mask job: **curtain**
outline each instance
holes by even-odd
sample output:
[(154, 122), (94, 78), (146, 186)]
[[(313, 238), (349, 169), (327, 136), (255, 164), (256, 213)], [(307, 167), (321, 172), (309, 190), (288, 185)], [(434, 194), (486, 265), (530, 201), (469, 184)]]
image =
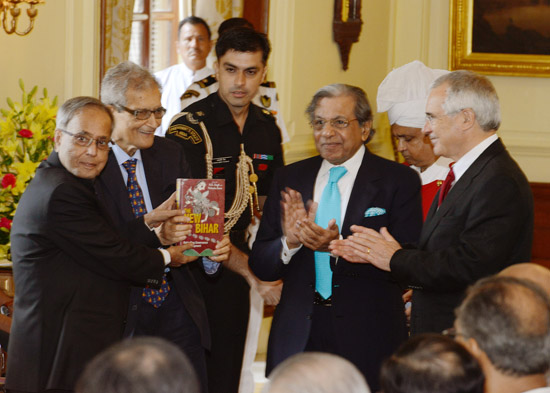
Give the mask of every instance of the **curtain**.
[(214, 40), (217, 36), (216, 32), (219, 26), (224, 20), (233, 17), (242, 17), (243, 13), (243, 0), (192, 0), (194, 3), (193, 11), (195, 16), (198, 16), (204, 19), (208, 24), (212, 31)]
[(134, 0), (105, 0), (105, 28), (104, 32), (105, 36), (104, 46), (105, 50), (104, 63), (104, 69), (105, 71), (123, 61), (128, 60), (131, 36), (131, 32), (134, 4)]

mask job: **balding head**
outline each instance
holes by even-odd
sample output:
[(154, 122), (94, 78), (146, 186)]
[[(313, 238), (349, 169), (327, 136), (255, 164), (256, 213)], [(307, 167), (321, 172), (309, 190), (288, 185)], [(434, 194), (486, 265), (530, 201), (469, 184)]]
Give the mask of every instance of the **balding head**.
[(493, 367), (502, 374), (518, 377), (546, 373), (550, 367), (550, 300), (544, 291), (531, 281), (511, 277), (495, 276), (480, 281), (470, 288), (465, 299), (456, 312), (457, 316), (455, 325), (459, 337), (467, 342), (472, 338), (489, 360)]
[(519, 264), (511, 265), (500, 272), (497, 276), (503, 276), (512, 277), (529, 280), (540, 286), (550, 297), (550, 269), (544, 267), (540, 265), (533, 263), (521, 263)]
[(371, 393), (363, 376), (352, 363), (338, 356), (326, 353), (307, 352), (295, 355), (289, 358), (276, 367), (274, 371), (269, 375), (269, 381), (265, 386), (261, 393)]

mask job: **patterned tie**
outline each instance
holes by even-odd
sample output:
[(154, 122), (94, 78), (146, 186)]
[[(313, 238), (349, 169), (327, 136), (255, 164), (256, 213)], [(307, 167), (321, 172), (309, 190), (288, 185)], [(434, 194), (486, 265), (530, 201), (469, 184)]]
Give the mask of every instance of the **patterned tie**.
[[(142, 191), (137, 181), (136, 170), (137, 159), (130, 159), (122, 164), (128, 173), (127, 187), (131, 204), (135, 217), (140, 217), (146, 214), (146, 208), (143, 196)], [(143, 299), (151, 304), (156, 308), (160, 307), (163, 301), (164, 301), (170, 290), (170, 286), (166, 280), (166, 275), (165, 273), (161, 286), (159, 290), (148, 288), (144, 288), (142, 294)]]
[[(321, 199), (319, 203), (315, 220), (316, 224), (324, 228), (328, 227), (328, 222), (332, 219), (336, 219), (336, 224), (341, 228), (341, 198), (337, 183), (347, 172), (346, 167), (331, 167), (328, 182), (323, 191)], [(315, 251), (315, 260), (316, 290), (324, 299), (328, 299), (332, 294), (332, 271), (330, 267), (330, 253), (326, 252), (321, 252)]]
[(452, 184), (455, 179), (454, 171), (453, 170), (452, 165), (451, 163), (450, 169), (441, 187), (439, 195), (438, 203), (438, 207), (439, 207), (444, 199), (447, 195), (451, 188)]

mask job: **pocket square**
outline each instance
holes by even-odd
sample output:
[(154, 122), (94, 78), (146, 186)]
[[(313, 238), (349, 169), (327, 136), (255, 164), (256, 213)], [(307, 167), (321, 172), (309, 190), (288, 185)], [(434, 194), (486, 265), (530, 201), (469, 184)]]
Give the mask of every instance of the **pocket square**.
[(378, 207), (371, 207), (366, 210), (364, 214), (364, 217), (369, 217), (380, 216), (386, 213), (386, 210), (382, 208)]

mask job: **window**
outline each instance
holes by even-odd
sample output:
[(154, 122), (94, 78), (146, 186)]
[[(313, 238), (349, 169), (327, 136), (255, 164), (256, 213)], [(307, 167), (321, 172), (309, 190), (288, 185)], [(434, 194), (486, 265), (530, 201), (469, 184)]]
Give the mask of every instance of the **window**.
[(155, 72), (177, 63), (177, 55), (174, 43), (177, 39), (177, 29), (179, 21), (178, 12), (178, 0), (135, 0), (134, 6), (130, 47), (129, 60), (133, 62), (141, 65)]

